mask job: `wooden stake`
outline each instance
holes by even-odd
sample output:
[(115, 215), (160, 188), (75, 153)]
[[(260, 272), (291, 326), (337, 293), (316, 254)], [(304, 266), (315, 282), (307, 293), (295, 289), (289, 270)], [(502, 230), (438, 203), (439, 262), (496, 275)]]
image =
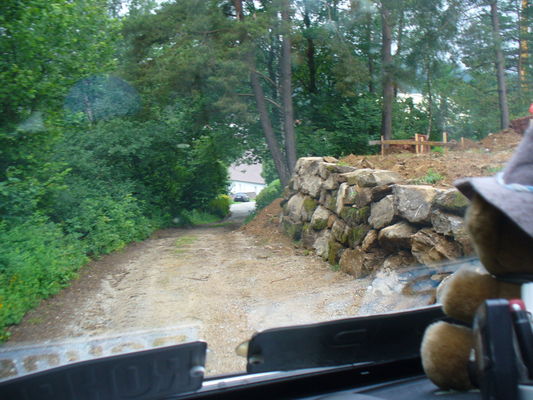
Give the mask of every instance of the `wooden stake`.
[(383, 140), (384, 142), (384, 136), (381, 136), (381, 156), (384, 156), (385, 154), (385, 150)]

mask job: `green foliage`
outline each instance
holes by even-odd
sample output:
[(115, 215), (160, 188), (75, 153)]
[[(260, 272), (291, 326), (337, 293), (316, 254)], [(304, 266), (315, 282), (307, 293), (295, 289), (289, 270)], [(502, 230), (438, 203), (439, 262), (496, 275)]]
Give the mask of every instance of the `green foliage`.
[(129, 242), (145, 239), (155, 228), (144, 215), (138, 201), (129, 194), (121, 198), (116, 198), (103, 194), (99, 196), (89, 197), (81, 200), (74, 215), (64, 221), (64, 227), (66, 231), (81, 239), (85, 247), (87, 254), (95, 256), (106, 254), (123, 247)]
[(221, 218), (217, 215), (212, 214), (208, 212), (197, 209), (190, 210), (183, 210), (180, 215), (176, 222), (181, 226), (198, 226), (212, 224), (218, 222)]
[(439, 182), (444, 179), (444, 177), (436, 171), (430, 168), (424, 176), (416, 181), (417, 183), (424, 184), (435, 184)]
[(207, 211), (221, 218), (226, 217), (230, 211), (230, 207), (232, 200), (230, 196), (224, 194), (218, 196), (214, 199), (209, 202), (208, 206)]
[(40, 299), (45, 298), (56, 293), (76, 275), (76, 271), (83, 263), (87, 261), (82, 244), (71, 235), (65, 235), (58, 225), (51, 223), (40, 217), (35, 217), (12, 225), (0, 224), (0, 341), (6, 338), (5, 328), (20, 321), (26, 311), (38, 303)]
[(264, 208), (269, 205), (273, 201), (278, 198), (281, 197), (283, 189), (279, 180), (277, 179), (273, 181), (258, 194), (256, 198), (256, 210), (258, 211)]

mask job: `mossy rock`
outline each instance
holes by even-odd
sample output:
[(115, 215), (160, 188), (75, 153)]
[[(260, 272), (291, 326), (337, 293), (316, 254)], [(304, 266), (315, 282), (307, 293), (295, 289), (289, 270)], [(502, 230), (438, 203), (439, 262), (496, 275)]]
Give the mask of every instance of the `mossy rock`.
[(307, 197), (304, 199), (303, 206), (306, 212), (310, 215), (313, 213), (318, 206), (318, 202), (314, 199), (310, 197)]
[(367, 222), (370, 214), (370, 206), (366, 206), (361, 208), (349, 207), (345, 207), (341, 210), (340, 217), (345, 221), (351, 225), (359, 225)]
[(318, 219), (317, 217), (311, 226), (313, 229), (318, 231), (321, 230), (326, 229), (328, 225), (328, 219)]
[(470, 203), (469, 201), (462, 193), (455, 189), (451, 189), (437, 195), (435, 199), (435, 203), (436, 207), (444, 210), (458, 214), (463, 214)]
[(285, 219), (284, 219), (282, 224), (285, 232), (289, 237), (296, 241), (300, 240), (302, 235), (303, 225), (300, 223), (294, 223)]
[(351, 229), (348, 232), (348, 243), (351, 248), (355, 248), (361, 244), (369, 231), (371, 230), (371, 227), (367, 225), (363, 224)]
[(345, 248), (341, 244), (334, 240), (330, 240), (328, 244), (328, 260), (329, 264), (333, 265), (337, 265), (340, 259), (341, 253), (340, 255), (341, 251)]
[(332, 211), (336, 210), (337, 202), (337, 196), (333, 196), (328, 199), (326, 204), (325, 207)]

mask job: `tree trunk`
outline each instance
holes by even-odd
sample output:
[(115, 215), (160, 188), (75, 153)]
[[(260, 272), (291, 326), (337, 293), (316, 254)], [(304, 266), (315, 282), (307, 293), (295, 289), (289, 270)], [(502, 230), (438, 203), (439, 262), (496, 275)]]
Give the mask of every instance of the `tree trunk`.
[[(308, 91), (313, 94), (317, 92), (316, 81), (316, 75), (315, 52), (315, 47), (313, 39), (307, 36), (307, 49), (306, 53), (307, 59), (307, 63), (309, 72), (309, 76)], [(309, 16), (308, 0), (304, 0), (304, 12), (303, 21), (306, 28), (309, 31), (311, 24)]]
[(382, 47), (383, 91), (382, 125), (381, 129), (381, 133), (385, 140), (389, 140), (392, 139), (392, 106), (394, 95), (394, 87), (391, 68), (392, 66), (392, 55), (391, 51), (392, 43), (392, 38), (390, 22), (390, 12), (382, 0), (381, 12), (382, 28)]
[[(402, 8), (400, 14), (398, 25), (398, 34), (397, 47), (395, 55), (395, 57), (399, 57), (401, 53), (402, 49), (404, 31), (405, 21), (405, 14), (403, 6)], [(394, 85), (394, 99), (396, 99), (398, 94), (398, 85), (396, 81), (392, 84)]]
[[(263, 132), (282, 186), (286, 186), (290, 179), (289, 169), (276, 138), (275, 132), (274, 132), (266, 103), (264, 92), (259, 79), (256, 69), (254, 54), (252, 50), (247, 56), (250, 72), (250, 79), (252, 90), (254, 94)], [(242, 4), (242, 0), (233, 0), (237, 15), (237, 19), (242, 22), (244, 19)], [(243, 35), (242, 41), (247, 40)]]
[(269, 150), (280, 179), (282, 186), (286, 186), (288, 183), (290, 178), (290, 174), (275, 135), (268, 112), (265, 99), (264, 92), (259, 80), (258, 75), (253, 69), (250, 74), (251, 83), (260, 117), (261, 124)]
[(368, 45), (367, 63), (369, 76), (369, 80), (368, 85), (369, 93), (373, 94), (375, 93), (374, 78), (374, 68), (375, 70), (374, 62), (374, 58), (372, 54), (373, 37), (372, 22), (372, 18), (373, 18), (372, 14), (368, 14), (367, 18), (368, 26), (366, 34), (366, 38)]
[(509, 115), (507, 98), (504, 65), (504, 59), (501, 45), (501, 41), (497, 0), (491, 0), (490, 4), (492, 25), (493, 29), (493, 35), (495, 54), (495, 61), (497, 74), (499, 102), (501, 126), (501, 129), (506, 129), (509, 125)]
[(428, 124), (427, 128), (426, 135), (428, 135), (428, 140), (431, 133), (432, 128), (433, 110), (433, 97), (431, 79), (430, 60), (426, 58), (425, 62), (426, 74), (426, 89), (428, 97)]
[(282, 0), (282, 7), (281, 11), (283, 30), (282, 49), (282, 53), (280, 62), (281, 66), (281, 94), (283, 106), (284, 133), (285, 139), (285, 146), (289, 173), (292, 174), (294, 168), (296, 164), (296, 144), (294, 128), (294, 122), (292, 96), (291, 54), (290, 23), (290, 11), (289, 0)]
[(521, 6), (519, 6), (519, 28), (518, 49), (519, 53), (518, 60), (518, 69), (519, 81), (520, 89), (527, 94), (528, 86), (526, 70), (527, 66), (529, 53), (527, 37), (528, 35), (528, 29), (529, 23), (527, 15), (528, 4), (528, 0), (521, 0)]

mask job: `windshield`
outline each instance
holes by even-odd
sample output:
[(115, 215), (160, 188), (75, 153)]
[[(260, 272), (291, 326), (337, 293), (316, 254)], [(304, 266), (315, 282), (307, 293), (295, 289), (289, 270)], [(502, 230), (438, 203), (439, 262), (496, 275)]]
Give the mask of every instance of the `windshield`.
[(25, 0), (6, 0), (0, 6), (0, 380), (87, 359), (200, 340), (208, 342), (206, 375), (245, 373), (248, 340), (265, 329), (394, 312), (436, 304), (436, 286), (461, 265), (478, 262), (463, 219), (469, 202), (452, 184), (458, 177), (494, 175), (503, 169), (530, 122), (528, 107), (533, 99), (532, 8), (531, 1), (379, 0)]

